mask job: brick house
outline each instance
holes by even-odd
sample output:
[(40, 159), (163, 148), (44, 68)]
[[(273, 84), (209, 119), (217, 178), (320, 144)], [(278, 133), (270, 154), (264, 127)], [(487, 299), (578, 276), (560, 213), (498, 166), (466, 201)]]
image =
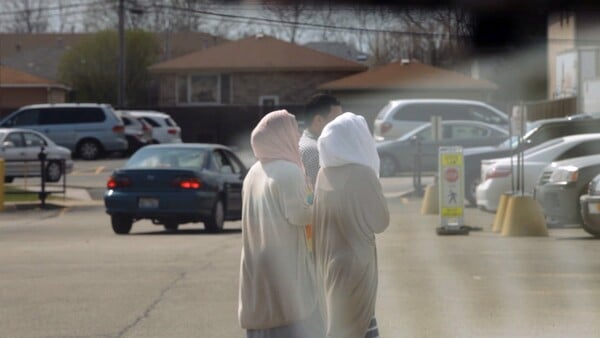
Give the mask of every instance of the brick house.
[(160, 85), (159, 105), (172, 107), (229, 105), (262, 106), (296, 105), (304, 103), (308, 97), (314, 93), (320, 84), (358, 73), (367, 69), (365, 65), (267, 36), (253, 36), (236, 41), (225, 43), (150, 66), (149, 71), (158, 77)]
[(0, 65), (0, 110), (14, 109), (25, 105), (43, 103), (62, 103), (66, 101), (67, 94), (70, 88), (56, 82), (14, 69)]

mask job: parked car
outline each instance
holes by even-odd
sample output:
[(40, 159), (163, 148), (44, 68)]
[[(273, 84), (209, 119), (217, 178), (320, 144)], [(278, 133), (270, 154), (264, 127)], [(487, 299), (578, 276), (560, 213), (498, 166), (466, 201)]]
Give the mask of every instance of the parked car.
[(41, 133), (31, 130), (15, 128), (0, 128), (0, 158), (3, 158), (5, 162), (5, 172), (4, 181), (8, 183), (12, 182), (15, 177), (40, 177), (42, 172), (38, 156), (43, 149), (46, 156), (46, 164), (44, 170), (45, 179), (49, 182), (58, 182), (64, 174), (72, 172), (73, 166), (73, 162), (71, 158), (71, 151), (64, 147), (56, 145), (53, 141)]
[(431, 123), (426, 123), (401, 137), (396, 140), (377, 143), (377, 149), (381, 160), (380, 175), (384, 177), (393, 175), (399, 172), (413, 171), (415, 167), (417, 151), (415, 140), (420, 143), (420, 168), (424, 171), (433, 171), (437, 170), (439, 146), (461, 146), (465, 148), (483, 145), (497, 144), (508, 137), (508, 131), (496, 126), (475, 121), (443, 120), (442, 125), (442, 138), (436, 142), (433, 136)]
[(0, 121), (0, 127), (7, 128), (15, 127), (32, 129), (42, 133), (59, 145), (66, 147), (75, 155), (86, 160), (93, 160), (106, 153), (127, 151), (128, 144), (124, 132), (124, 125), (122, 121), (115, 113), (110, 105), (102, 104), (43, 104), (24, 106)]
[[(547, 165), (555, 161), (560, 161), (572, 158), (596, 154), (600, 148), (600, 133), (573, 135), (550, 140), (525, 151), (523, 157), (523, 170), (522, 175), (524, 183), (523, 192), (532, 193), (542, 171)], [(476, 195), (478, 208), (494, 212), (497, 208), (501, 194), (512, 189), (513, 175), (511, 168), (511, 157), (481, 161), (482, 183), (477, 186)], [(513, 156), (512, 161), (515, 177), (518, 178), (517, 171), (517, 157)]]
[(151, 111), (129, 111), (130, 114), (141, 118), (153, 127), (153, 143), (182, 143), (181, 134), (181, 129), (171, 117), (170, 115), (161, 112)]
[(597, 174), (588, 185), (587, 194), (582, 195), (580, 198), (580, 211), (582, 218), (582, 226), (585, 231), (597, 237), (600, 237), (600, 174)]
[(504, 113), (496, 108), (480, 101), (443, 99), (401, 99), (391, 101), (381, 109), (374, 121), (374, 136), (377, 141), (393, 140), (398, 138), (418, 127), (430, 122), (433, 116), (441, 116), (442, 120), (462, 120), (477, 121), (495, 125), (501, 127), (507, 128), (509, 123), (508, 116)]
[(494, 147), (478, 147), (466, 149), (463, 154), (465, 185), (464, 189), (465, 193), (465, 199), (472, 205), (476, 205), (476, 188), (481, 182), (481, 160), (498, 158), (509, 156), (513, 153), (517, 153), (533, 147), (552, 139), (559, 137), (578, 134), (600, 132), (600, 118), (593, 118), (588, 115), (575, 115), (570, 117), (546, 119), (535, 121), (529, 125), (528, 132), (520, 139), (515, 136), (508, 140)]
[(150, 219), (155, 224), (162, 224), (167, 230), (176, 231), (180, 224), (191, 222), (203, 222), (207, 231), (216, 232), (222, 230), (224, 220), (239, 220), (241, 216), (241, 190), (246, 168), (235, 154), (225, 146), (210, 144), (168, 144), (164, 145), (151, 145), (140, 149), (130, 158), (122, 168), (113, 172), (107, 183), (107, 189), (104, 196), (106, 211), (111, 217), (112, 228), (116, 234), (126, 234), (130, 232), (133, 222), (142, 219)]
[(555, 162), (545, 168), (539, 179), (534, 191), (534, 197), (540, 204), (543, 208), (547, 225), (550, 227), (569, 225), (582, 225), (582, 220), (580, 210), (580, 197), (586, 193), (590, 182), (600, 171), (600, 155), (592, 155)]
[(143, 119), (144, 118), (134, 116), (126, 111), (115, 111), (123, 121), (125, 128), (125, 135), (128, 142), (128, 153), (132, 154), (140, 148), (153, 143), (153, 129), (150, 124)]

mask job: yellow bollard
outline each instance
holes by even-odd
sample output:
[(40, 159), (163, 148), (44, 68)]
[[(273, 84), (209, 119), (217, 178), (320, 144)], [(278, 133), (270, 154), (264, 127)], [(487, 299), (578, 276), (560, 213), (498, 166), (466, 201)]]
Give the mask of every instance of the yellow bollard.
[(542, 210), (538, 203), (532, 196), (522, 195), (512, 195), (508, 200), (501, 232), (503, 236), (548, 236), (546, 224)]
[(506, 193), (503, 193), (500, 198), (500, 199), (494, 220), (493, 225), (492, 231), (495, 233), (501, 233), (502, 231), (502, 227), (504, 220), (506, 209), (508, 202), (509, 197), (510, 195)]
[(0, 158), (0, 211), (4, 210), (4, 199), (5, 193), (4, 189), (5, 179), (5, 163), (3, 158)]
[(421, 210), (421, 215), (432, 214), (439, 214), (439, 204), (438, 187), (437, 183), (432, 185), (428, 185), (426, 188), (424, 197), (422, 201)]

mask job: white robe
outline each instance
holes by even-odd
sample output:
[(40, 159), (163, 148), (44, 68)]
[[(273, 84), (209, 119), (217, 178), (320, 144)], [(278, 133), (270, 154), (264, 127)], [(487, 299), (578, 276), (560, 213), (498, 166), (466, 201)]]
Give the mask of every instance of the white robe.
[(370, 168), (355, 164), (349, 164), (340, 167), (322, 168), (318, 174), (315, 195), (314, 225), (315, 249), (318, 276), (322, 282), (325, 295), (325, 313), (328, 338), (363, 338), (370, 322), (374, 315), (378, 279), (377, 256), (374, 234), (385, 230), (389, 222), (389, 211), (378, 179)]

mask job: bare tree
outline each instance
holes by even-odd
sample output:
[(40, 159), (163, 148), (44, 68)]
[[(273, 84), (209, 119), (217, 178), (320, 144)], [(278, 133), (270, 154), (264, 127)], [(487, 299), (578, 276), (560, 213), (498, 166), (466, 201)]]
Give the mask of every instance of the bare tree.
[(44, 4), (48, 3), (41, 0), (4, 0), (7, 1), (5, 8), (9, 11), (14, 13), (14, 20), (7, 25), (8, 30), (17, 33), (37, 33), (46, 32), (49, 26), (49, 22), (47, 14), (44, 9)]
[(284, 36), (283, 38), (292, 43), (296, 43), (302, 33), (300, 25), (304, 22), (308, 21), (310, 14), (308, 10), (309, 6), (305, 3), (298, 1), (286, 1), (268, 0), (263, 3), (264, 9), (274, 17), (282, 22), (281, 26), (272, 28), (273, 35), (279, 35), (278, 32), (283, 32)]

